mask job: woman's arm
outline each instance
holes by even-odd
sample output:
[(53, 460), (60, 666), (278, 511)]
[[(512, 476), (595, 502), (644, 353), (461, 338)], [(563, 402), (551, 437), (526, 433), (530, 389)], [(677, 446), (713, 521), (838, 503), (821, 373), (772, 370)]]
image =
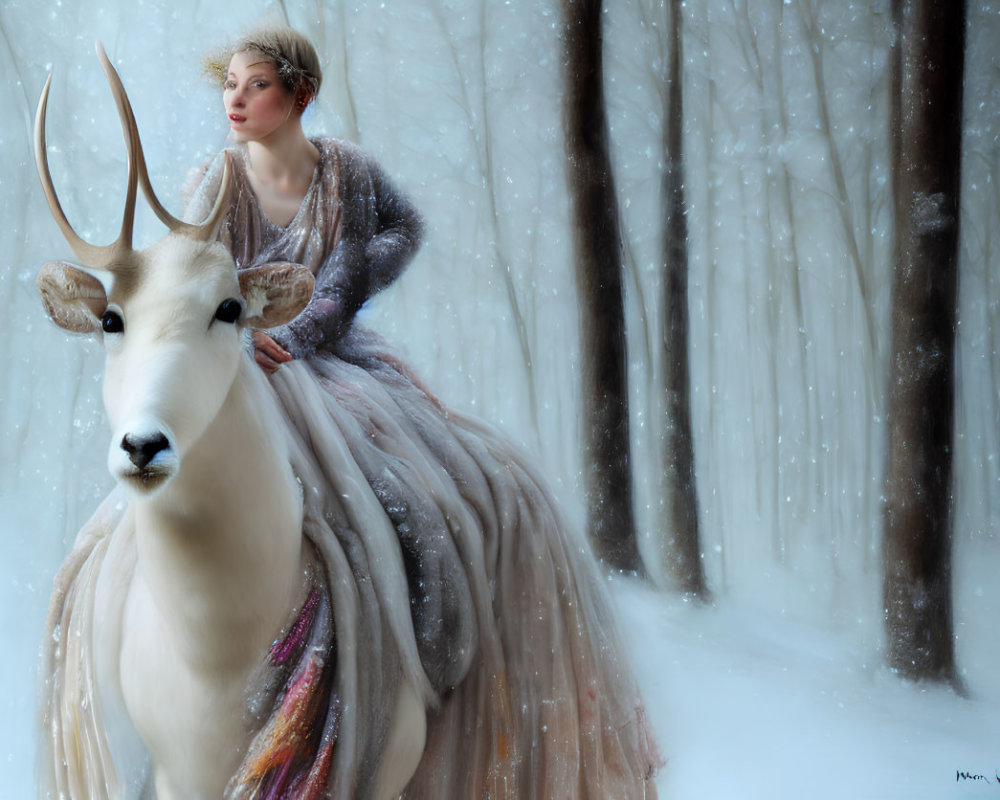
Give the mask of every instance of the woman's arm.
[(367, 296), (363, 296), (356, 276), (361, 272), (348, 266), (364, 259), (361, 246), (341, 240), (324, 262), (315, 278), (313, 294), (305, 309), (291, 322), (268, 331), (269, 336), (294, 358), (305, 358), (320, 350), (331, 350), (346, 329)]
[(364, 254), (369, 282), (368, 292), (365, 299), (388, 286), (400, 275), (418, 250), (423, 233), (423, 221), (412, 203), (387, 177), (378, 165), (369, 160), (376, 219), (376, 232), (366, 244)]
[(275, 340), (296, 358), (306, 357), (319, 350), (330, 350), (349, 325), (357, 311), (367, 299), (393, 282), (401, 273), (418, 249), (423, 230), (423, 223), (414, 205), (396, 188), (371, 158), (345, 149), (342, 194), (342, 223), (340, 239), (318, 270), (312, 300), (295, 320), (270, 332)]

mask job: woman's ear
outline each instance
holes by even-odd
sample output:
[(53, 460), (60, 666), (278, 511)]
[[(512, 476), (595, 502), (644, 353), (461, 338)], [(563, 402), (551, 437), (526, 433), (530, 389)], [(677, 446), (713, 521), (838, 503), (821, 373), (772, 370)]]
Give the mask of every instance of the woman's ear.
[(314, 88), (303, 77), (299, 82), (296, 92), (295, 104), (294, 106), (297, 113), (303, 113), (315, 96)]

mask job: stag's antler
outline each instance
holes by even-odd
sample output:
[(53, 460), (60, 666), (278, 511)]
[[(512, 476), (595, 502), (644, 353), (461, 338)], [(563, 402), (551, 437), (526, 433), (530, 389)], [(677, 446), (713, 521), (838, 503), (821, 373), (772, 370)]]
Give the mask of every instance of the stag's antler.
[(134, 158), (137, 170), (139, 184), (150, 206), (159, 219), (172, 231), (182, 233), (195, 239), (206, 240), (211, 237), (225, 202), (228, 193), (229, 161), (227, 155), (222, 184), (215, 203), (205, 222), (197, 224), (187, 223), (175, 217), (168, 212), (156, 196), (151, 184), (132, 107), (120, 77), (108, 58), (102, 45), (98, 41), (97, 50), (119, 111), (130, 153), (130, 162)]
[(193, 224), (185, 222), (171, 215), (157, 198), (152, 188), (132, 107), (120, 78), (110, 61), (102, 45), (97, 42), (97, 52), (116, 102), (128, 151), (128, 175), (125, 208), (119, 237), (109, 245), (98, 246), (88, 243), (77, 234), (68, 220), (57, 197), (48, 165), (45, 129), (47, 103), (52, 77), (50, 73), (41, 94), (35, 121), (35, 160), (42, 186), (51, 211), (64, 236), (83, 265), (96, 269), (107, 269), (115, 263), (121, 263), (131, 250), (138, 186), (141, 185), (146, 198), (157, 217), (172, 231), (203, 241), (210, 239), (226, 206), (230, 172), (228, 155), (219, 192), (212, 211), (203, 223)]
[(45, 127), (47, 103), (52, 77), (50, 73), (43, 89), (36, 114), (35, 125), (35, 160), (42, 186), (51, 211), (64, 236), (81, 263), (93, 268), (106, 269), (123, 255), (131, 250), (132, 231), (136, 198), (137, 178), (131, 157), (128, 166), (128, 187), (126, 197), (126, 206), (120, 233), (115, 242), (105, 246), (95, 246), (82, 239), (75, 231), (65, 215), (57, 196), (48, 166)]

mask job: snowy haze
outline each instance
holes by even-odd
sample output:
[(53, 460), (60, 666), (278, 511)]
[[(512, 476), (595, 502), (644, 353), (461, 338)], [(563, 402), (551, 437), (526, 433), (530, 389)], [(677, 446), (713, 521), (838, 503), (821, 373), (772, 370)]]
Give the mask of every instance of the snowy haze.
[[(667, 766), (660, 777), (663, 796), (682, 798), (970, 798), (1000, 796), (1000, 646), (993, 622), (1000, 600), (997, 516), (1000, 506), (1000, 356), (995, 323), (1000, 287), (994, 232), (1000, 230), (1000, 1), (970, 2), (956, 413), (955, 619), (958, 666), (969, 696), (902, 682), (883, 666), (879, 566), (891, 260), (888, 113), (889, 2), (688, 0), (684, 8), (687, 189), (689, 203), (692, 405), (705, 565), (714, 603), (702, 609), (660, 590), (617, 582), (614, 589)], [(413, 0), (306, 3), (132, 2), (119, 4), (6, 0), (0, 7), (0, 209), (3, 399), (0, 409), (0, 607), (5, 725), (0, 733), (0, 797), (32, 795), (38, 647), (52, 577), (80, 525), (111, 485), (104, 464), (108, 437), (100, 401), (101, 350), (95, 343), (66, 336), (44, 318), (33, 279), (43, 261), (71, 256), (45, 206), (32, 163), (30, 136), (35, 103), (49, 69), (54, 75), (49, 111), (50, 164), (64, 207), (82, 236), (99, 243), (113, 239), (120, 223), (126, 166), (118, 119), (92, 47), (101, 39), (130, 92), (155, 187), (174, 211), (188, 169), (223, 146), (226, 129), (218, 93), (201, 75), (200, 55), (246, 25), (283, 17), (313, 38), (324, 58), (324, 85), (306, 128), (360, 141), (414, 199), (428, 220), (428, 240), (404, 277), (362, 314), (398, 347), (446, 402), (494, 422), (537, 455), (575, 523), (582, 519), (577, 324), (560, 119), (559, 2), (543, 0)], [(605, 2), (606, 83), (618, 193), (625, 227), (633, 438), (642, 547), (655, 574), (662, 535), (657, 498), (661, 136), (666, 9), (647, 0)], [(157, 239), (163, 231), (140, 203), (139, 244)], [(957, 781), (958, 770), (989, 779)]]

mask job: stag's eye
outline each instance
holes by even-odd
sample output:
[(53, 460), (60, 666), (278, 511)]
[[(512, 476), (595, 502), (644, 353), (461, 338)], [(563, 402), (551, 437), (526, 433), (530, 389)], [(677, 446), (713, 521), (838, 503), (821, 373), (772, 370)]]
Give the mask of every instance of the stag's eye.
[(234, 323), (238, 321), (242, 313), (242, 304), (237, 300), (231, 298), (223, 301), (218, 308), (215, 314), (215, 319), (227, 323)]
[(120, 314), (112, 309), (106, 309), (101, 318), (101, 325), (103, 332), (111, 334), (124, 332), (124, 323)]

